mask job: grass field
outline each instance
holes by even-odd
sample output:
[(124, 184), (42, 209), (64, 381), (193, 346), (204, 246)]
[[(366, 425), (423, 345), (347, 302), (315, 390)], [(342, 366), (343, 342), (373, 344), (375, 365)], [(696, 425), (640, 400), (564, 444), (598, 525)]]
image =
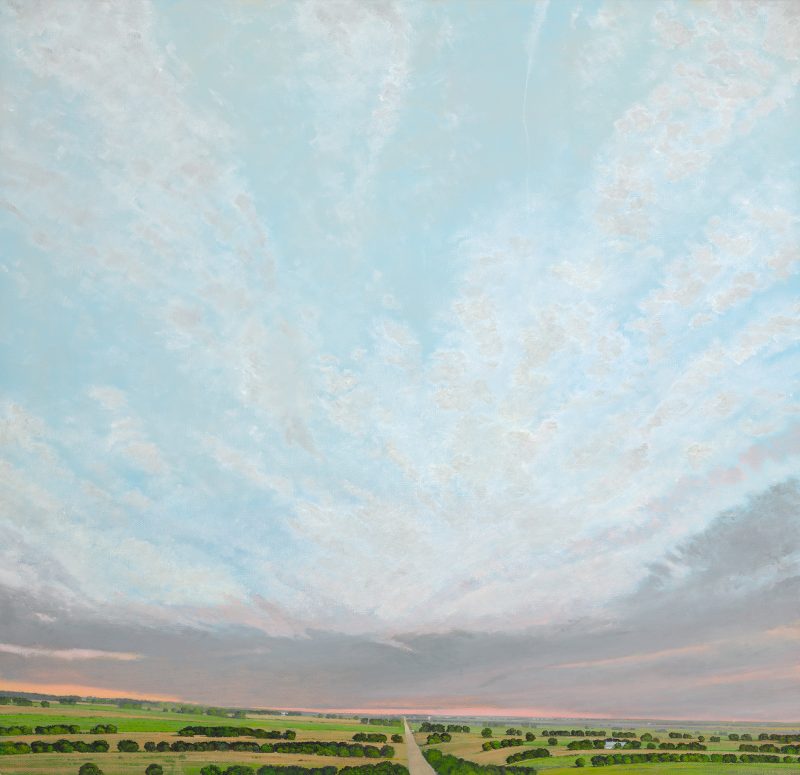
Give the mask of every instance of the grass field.
[[(314, 740), (350, 742), (355, 732), (402, 733), (402, 726), (363, 725), (352, 719), (328, 719), (296, 715), (252, 715), (238, 719), (200, 714), (187, 714), (140, 709), (123, 709), (113, 705), (83, 703), (75, 706), (54, 705), (50, 708), (7, 706), (0, 706), (0, 726), (23, 724), (31, 727), (55, 724), (75, 724), (80, 726), (82, 735), (33, 735), (0, 737), (0, 741), (23, 741), (42, 740), (53, 742), (58, 739), (108, 740), (112, 750), (107, 753), (46, 753), (0, 756), (0, 775), (76, 775), (81, 764), (90, 760), (101, 767), (105, 775), (142, 775), (148, 764), (161, 763), (166, 775), (199, 775), (200, 769), (207, 764), (217, 764), (225, 767), (235, 764), (244, 764), (256, 768), (265, 764), (294, 765), (317, 768), (330, 765), (341, 767), (377, 762), (382, 760), (350, 757), (336, 757), (301, 754), (252, 753), (229, 751), (205, 752), (154, 752), (118, 753), (116, 742), (122, 738), (135, 740), (141, 746), (147, 741), (176, 741), (179, 728), (192, 725), (219, 726), (244, 726), (263, 729), (296, 730), (297, 741)], [(119, 729), (117, 734), (86, 734), (93, 725), (114, 723)], [(394, 762), (406, 763), (405, 744), (391, 743), (395, 750)], [(192, 741), (209, 739), (196, 735)], [(238, 738), (224, 738), (231, 742)]]
[(545, 768), (539, 765), (536, 769), (550, 775), (575, 775), (582, 772), (603, 772), (609, 775), (658, 775), (662, 773), (666, 775), (673, 775), (679, 773), (687, 775), (698, 775), (712, 773), (723, 775), (728, 772), (732, 775), (768, 775), (780, 773), (786, 774), (799, 772), (797, 765), (777, 764), (739, 764), (717, 765), (702, 763), (671, 763), (669, 764), (639, 764), (621, 765), (605, 768), (597, 768), (587, 767), (581, 770), (571, 766), (559, 766)]
[(168, 712), (125, 709), (120, 709), (115, 706), (90, 705), (86, 704), (72, 707), (56, 706), (49, 709), (0, 706), (0, 726), (23, 724), (31, 726), (53, 724), (78, 724), (85, 730), (97, 724), (114, 723), (120, 731), (131, 732), (163, 731), (174, 732), (187, 725), (235, 725), (271, 729), (285, 729), (290, 728), (295, 730), (355, 732), (372, 731), (390, 735), (401, 731), (401, 726), (362, 725), (355, 720), (333, 719), (319, 719), (306, 716), (275, 716), (251, 715), (244, 719), (233, 719), (201, 714), (184, 714)]
[[(523, 727), (518, 724), (491, 725), (493, 739), (503, 739), (509, 727), (515, 726), (523, 732), (534, 732), (536, 739), (521, 746), (482, 751), (482, 744), (487, 740), (480, 735), (484, 723), (470, 723), (471, 733), (452, 733), (452, 742), (435, 744), (431, 746), (445, 753), (484, 765), (505, 765), (509, 755), (531, 748), (547, 748), (552, 756), (515, 762), (512, 766), (533, 768), (545, 775), (574, 775), (578, 772), (602, 771), (612, 775), (692, 773), (729, 773), (733, 775), (755, 775), (759, 773), (800, 772), (797, 756), (792, 756), (793, 763), (738, 763), (734, 764), (677, 762), (616, 765), (601, 769), (590, 766), (590, 756), (612, 753), (611, 751), (592, 749), (574, 751), (566, 748), (567, 743), (580, 738), (557, 736), (558, 744), (554, 746), (547, 745), (547, 736), (542, 734), (547, 729), (583, 728), (583, 726), (559, 723), (544, 727)], [(739, 741), (728, 741), (725, 737), (729, 731), (748, 732), (755, 737), (761, 732), (787, 733), (791, 729), (781, 726), (739, 726), (723, 729), (695, 729), (673, 726), (668, 731), (693, 732), (693, 738), (684, 740), (670, 739), (667, 733), (657, 731), (652, 727), (634, 729), (638, 735), (648, 731), (662, 741), (677, 742), (696, 742), (698, 734), (705, 737), (706, 753), (719, 752), (739, 754)], [(633, 727), (613, 726), (607, 723), (589, 725), (596, 730), (605, 730), (609, 737), (612, 730), (633, 730)], [(424, 752), (428, 734), (416, 731), (413, 736)], [(581, 770), (575, 767), (575, 760), (580, 757), (586, 760), (587, 766)], [(708, 737), (719, 733), (723, 738), (719, 743), (708, 743)], [(662, 751), (666, 753), (681, 753), (681, 751)], [(643, 747), (639, 752), (648, 753)], [(638, 751), (625, 751), (632, 754)], [(414, 724), (416, 730), (420, 724)]]

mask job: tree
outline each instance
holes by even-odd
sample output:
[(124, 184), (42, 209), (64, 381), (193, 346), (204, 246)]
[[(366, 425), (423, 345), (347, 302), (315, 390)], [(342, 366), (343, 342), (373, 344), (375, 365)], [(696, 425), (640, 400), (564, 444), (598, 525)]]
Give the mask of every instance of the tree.
[(398, 734), (395, 734), (391, 735), (391, 741), (394, 743), (402, 743), (403, 739), (402, 735)]
[(200, 775), (222, 775), (222, 770), (216, 765), (211, 764), (204, 767), (200, 769)]
[(492, 732), (491, 728), (487, 727), (484, 727), (481, 731), (481, 735), (485, 738), (492, 737)]
[(148, 765), (145, 771), (145, 775), (163, 775), (163, 768), (160, 764), (154, 763), (149, 765)]
[(558, 744), (557, 738), (553, 737), (549, 737), (547, 742), (549, 746), (554, 746)]
[(50, 705), (49, 701), (45, 700), (42, 700), (41, 703), (41, 707), (45, 708), (50, 707)]
[(536, 738), (535, 734), (531, 732), (526, 732), (525, 737), (526, 741), (530, 742), (535, 740)]
[(79, 775), (103, 775), (103, 771), (99, 767), (93, 763), (84, 763), (79, 769)]
[(135, 741), (126, 739), (118, 741), (117, 747), (120, 752), (135, 752), (139, 751), (139, 744)]
[(580, 757), (576, 759), (575, 764), (576, 767), (585, 767), (586, 765), (586, 759), (582, 757)]

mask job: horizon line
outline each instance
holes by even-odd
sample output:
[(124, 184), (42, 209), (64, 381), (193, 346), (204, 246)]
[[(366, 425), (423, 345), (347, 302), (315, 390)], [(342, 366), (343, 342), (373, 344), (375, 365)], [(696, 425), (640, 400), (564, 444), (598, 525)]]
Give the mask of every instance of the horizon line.
[(164, 695), (148, 694), (134, 690), (130, 691), (83, 685), (61, 684), (35, 684), (17, 681), (0, 681), (0, 691), (59, 696), (93, 697), (97, 699), (129, 699), (143, 701), (222, 707), (227, 709), (292, 711), (306, 713), (337, 713), (357, 715), (374, 714), (387, 714), (391, 715), (496, 718), (526, 718), (531, 720), (622, 721), (697, 723), (728, 723), (800, 725), (800, 719), (760, 719), (728, 718), (704, 716), (682, 717), (677, 716), (663, 717), (642, 715), (622, 716), (573, 712), (567, 709), (521, 708), (504, 708), (496, 706), (423, 707), (419, 706), (335, 707), (244, 705), (219, 705)]

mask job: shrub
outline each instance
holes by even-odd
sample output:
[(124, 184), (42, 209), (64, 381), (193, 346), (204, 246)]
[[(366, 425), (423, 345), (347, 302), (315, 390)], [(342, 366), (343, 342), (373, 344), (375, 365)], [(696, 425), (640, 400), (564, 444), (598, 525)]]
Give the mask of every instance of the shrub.
[(145, 775), (163, 775), (163, 768), (160, 764), (154, 763), (149, 765), (148, 765), (145, 771)]
[(136, 741), (125, 739), (117, 742), (117, 747), (120, 752), (135, 752), (139, 751), (139, 745)]
[(90, 729), (90, 734), (114, 734), (118, 732), (118, 727), (113, 724), (98, 724)]
[(15, 742), (9, 741), (9, 742), (0, 742), (0, 755), (5, 755), (26, 754), (31, 753), (31, 745), (21, 742)]
[(103, 771), (99, 767), (93, 763), (84, 763), (79, 769), (79, 775), (103, 775)]

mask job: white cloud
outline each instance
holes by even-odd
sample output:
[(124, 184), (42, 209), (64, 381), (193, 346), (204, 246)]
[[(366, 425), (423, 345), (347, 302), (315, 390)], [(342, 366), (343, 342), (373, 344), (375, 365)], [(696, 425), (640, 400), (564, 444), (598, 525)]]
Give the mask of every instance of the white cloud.
[(141, 654), (77, 648), (61, 649), (51, 649), (16, 645), (5, 643), (0, 643), (0, 652), (28, 658), (43, 658), (70, 661), (97, 660), (128, 661), (134, 661), (142, 658)]

